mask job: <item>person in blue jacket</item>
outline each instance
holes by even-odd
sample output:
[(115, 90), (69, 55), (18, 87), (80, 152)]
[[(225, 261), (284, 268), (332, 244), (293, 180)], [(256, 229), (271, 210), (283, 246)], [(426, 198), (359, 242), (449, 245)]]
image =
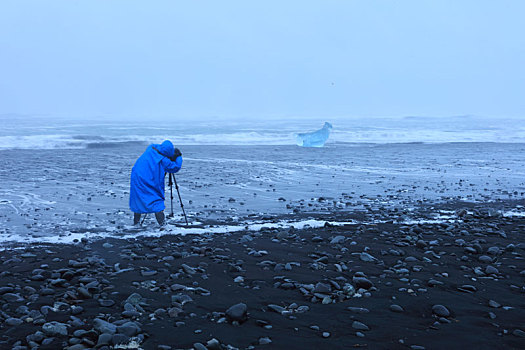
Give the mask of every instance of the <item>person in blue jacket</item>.
[(134, 226), (140, 222), (141, 214), (154, 213), (159, 225), (163, 225), (165, 219), (164, 212), (165, 206), (164, 202), (165, 198), (165, 173), (177, 173), (181, 168), (183, 159), (180, 150), (174, 147), (171, 141), (167, 140), (160, 144), (151, 144), (146, 150), (138, 159), (133, 166), (130, 179), (130, 194), (129, 205), (132, 212), (134, 212)]

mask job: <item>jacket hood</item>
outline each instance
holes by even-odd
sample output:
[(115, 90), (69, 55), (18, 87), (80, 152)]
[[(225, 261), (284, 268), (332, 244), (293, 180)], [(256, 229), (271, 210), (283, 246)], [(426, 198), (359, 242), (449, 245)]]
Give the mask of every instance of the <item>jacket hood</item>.
[(159, 153), (167, 157), (173, 157), (174, 153), (174, 147), (171, 141), (167, 140), (166, 140), (160, 145), (159, 145), (157, 149), (158, 149)]

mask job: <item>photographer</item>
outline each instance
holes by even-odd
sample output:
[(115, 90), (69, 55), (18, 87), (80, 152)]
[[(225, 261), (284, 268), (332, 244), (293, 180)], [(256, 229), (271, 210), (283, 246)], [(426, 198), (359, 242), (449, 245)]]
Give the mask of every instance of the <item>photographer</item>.
[(160, 144), (151, 144), (146, 150), (138, 159), (135, 163), (132, 169), (130, 181), (130, 197), (129, 204), (130, 208), (134, 213), (134, 226), (140, 223), (141, 214), (154, 213), (159, 225), (163, 225), (165, 219), (164, 212), (165, 206), (164, 202), (165, 198), (164, 179), (166, 173), (177, 173), (181, 168), (183, 159), (180, 150), (174, 147), (171, 141), (167, 140)]

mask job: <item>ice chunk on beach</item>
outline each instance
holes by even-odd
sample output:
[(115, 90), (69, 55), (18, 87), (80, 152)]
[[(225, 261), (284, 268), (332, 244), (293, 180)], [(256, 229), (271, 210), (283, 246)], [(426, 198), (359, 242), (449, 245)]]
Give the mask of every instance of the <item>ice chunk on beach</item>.
[(323, 147), (329, 137), (332, 127), (331, 123), (325, 122), (324, 127), (316, 131), (308, 133), (301, 133), (297, 134), (296, 141), (298, 146), (307, 147)]

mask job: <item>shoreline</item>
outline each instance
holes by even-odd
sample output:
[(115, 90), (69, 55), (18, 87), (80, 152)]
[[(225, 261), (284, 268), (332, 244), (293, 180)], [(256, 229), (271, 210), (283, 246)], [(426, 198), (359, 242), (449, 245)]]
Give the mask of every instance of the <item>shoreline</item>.
[[(519, 348), (524, 341), (525, 277), (524, 245), (525, 217), (505, 217), (496, 213), (503, 206), (523, 205), (523, 200), (511, 202), (445, 205), (458, 220), (435, 223), (405, 223), (407, 211), (401, 208), (383, 213), (392, 220), (365, 225), (326, 226), (314, 228), (264, 228), (260, 230), (193, 235), (169, 235), (131, 239), (84, 240), (72, 245), (51, 244), (0, 251), (2, 267), (0, 291), (1, 347), (23, 349), (38, 345), (40, 349), (108, 349), (119, 342), (128, 344), (133, 337), (142, 349), (192, 349), (263, 348), (305, 348), (436, 349), (468, 346), (480, 349)], [(366, 213), (331, 212), (322, 216), (336, 220), (374, 217), (373, 211)], [(438, 205), (422, 206), (409, 212), (421, 217), (442, 208)]]

